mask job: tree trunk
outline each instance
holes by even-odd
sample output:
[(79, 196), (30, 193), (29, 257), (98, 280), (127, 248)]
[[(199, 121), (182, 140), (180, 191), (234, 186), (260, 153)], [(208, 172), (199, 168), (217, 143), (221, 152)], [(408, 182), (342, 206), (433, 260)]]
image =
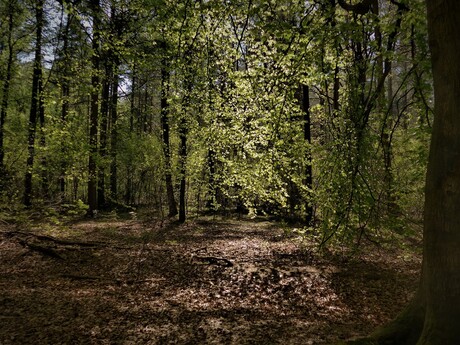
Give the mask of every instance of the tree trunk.
[(432, 134), (425, 193), (424, 236), (423, 271), (419, 291), (411, 304), (397, 319), (369, 338), (348, 342), (352, 344), (366, 344), (451, 345), (460, 344), (460, 188), (460, 36), (457, 29), (460, 18), (460, 2), (456, 0), (427, 0), (428, 12), (428, 27), (434, 82), (435, 106), (435, 117)]
[(167, 98), (168, 90), (169, 74), (166, 68), (166, 61), (164, 60), (162, 68), (161, 73), (162, 78), (161, 83), (162, 92), (161, 97), (161, 121), (162, 129), (163, 147), (163, 151), (165, 159), (165, 177), (168, 205), (169, 209), (168, 214), (169, 217), (175, 217), (178, 213), (177, 206), (174, 195), (174, 191), (172, 181), (171, 156), (170, 151), (170, 141), (169, 114), (169, 106)]
[[(44, 128), (45, 124), (45, 108), (43, 94), (44, 94), (43, 79), (39, 84), (39, 110), (38, 115), (39, 113), (40, 133), (40, 147), (45, 148), (46, 146), (46, 137)], [(41, 183), (43, 195), (44, 199), (49, 199), (49, 190), (48, 167), (48, 161), (46, 155), (46, 151), (47, 150), (43, 149), (44, 154), (41, 158), (40, 167)]]
[(112, 70), (110, 53), (104, 54), (105, 59), (104, 63), (105, 67), (105, 74), (103, 80), (101, 99), (99, 135), (99, 153), (100, 163), (98, 166), (98, 187), (97, 196), (98, 206), (101, 210), (107, 206), (105, 194), (105, 189), (106, 161), (108, 153), (107, 144), (109, 114), (111, 78), (112, 76), (111, 72)]
[(304, 185), (309, 191), (307, 199), (305, 205), (305, 221), (308, 226), (312, 223), (313, 215), (313, 210), (311, 197), (312, 183), (312, 170), (311, 147), (311, 117), (310, 108), (309, 89), (307, 85), (302, 85), (302, 100), (303, 122), (303, 131), (305, 144), (309, 145), (306, 150), (306, 158), (305, 173), (303, 181)]
[[(4, 82), (3, 87), (2, 99), (0, 115), (0, 175), (4, 178), (6, 171), (5, 172), (4, 157), (5, 153), (4, 142), (4, 127), (7, 115), (9, 102), (9, 96), (10, 84), (12, 77), (12, 71), (14, 54), (13, 49), (14, 47), (12, 37), (12, 33), (14, 25), (14, 9), (13, 2), (10, 0), (8, 8), (8, 36), (7, 40), (8, 44), (8, 55), (7, 60), (6, 73)], [(0, 181), (1, 183), (5, 181)]]
[[(70, 60), (69, 43), (69, 39), (70, 27), (72, 23), (73, 19), (73, 15), (68, 14), (67, 21), (63, 35), (63, 49), (62, 53), (63, 61), (63, 66), (61, 86), (62, 107), (61, 108), (61, 121), (63, 126), (65, 126), (69, 112), (70, 83), (69, 68)], [(67, 163), (67, 146), (65, 142), (63, 142), (61, 148), (61, 155), (62, 153), (61, 162), (61, 170), (59, 180), (60, 192), (62, 201), (65, 197), (66, 184), (65, 175), (66, 177)]]
[(35, 11), (36, 23), (36, 40), (32, 86), (31, 109), (30, 107), (28, 130), (28, 156), (26, 164), (25, 184), (24, 195), (24, 204), (26, 207), (30, 207), (32, 203), (32, 177), (35, 154), (35, 141), (37, 121), (39, 114), (41, 101), (40, 100), (42, 96), (40, 93), (42, 80), (42, 53), (41, 49), (42, 43), (43, 17), (43, 10), (44, 0), (37, 0)]
[(209, 185), (208, 188), (208, 192), (206, 204), (206, 208), (210, 211), (216, 211), (217, 201), (217, 189), (215, 181), (216, 169), (215, 164), (216, 166), (216, 154), (213, 149), (209, 149), (207, 156), (207, 165), (209, 172), (209, 177), (208, 181)]
[(424, 327), (418, 344), (460, 344), (460, 172), (460, 36), (458, 32), (458, 23), (460, 23), (460, 2), (456, 0), (427, 0), (429, 41), (432, 59), (435, 101), (435, 113), (429, 159), (425, 195), (424, 244), (424, 284), (426, 284), (426, 311)]
[(112, 81), (112, 85), (111, 108), (110, 106), (111, 114), (111, 140), (110, 155), (111, 159), (110, 172), (110, 195), (111, 201), (117, 201), (117, 150), (118, 130), (117, 126), (118, 116), (118, 98), (119, 76), (119, 62), (117, 58), (114, 58), (114, 62), (112, 74), (113, 78)]
[(99, 72), (100, 61), (99, 52), (99, 45), (100, 35), (99, 31), (100, 27), (100, 7), (99, 0), (94, 0), (92, 3), (93, 27), (92, 56), (92, 72), (91, 83), (92, 87), (91, 92), (90, 115), (89, 122), (89, 144), (88, 177), (88, 216), (94, 216), (97, 209), (97, 166), (96, 162), (97, 158), (97, 143), (99, 107), (99, 87), (100, 89)]
[[(136, 116), (136, 102), (135, 104), (136, 99), (135, 95), (137, 83), (136, 71), (136, 67), (135, 63), (132, 69), (131, 82), (130, 109), (129, 126), (129, 130), (130, 136), (137, 135), (134, 131), (134, 120)], [(133, 190), (133, 182), (134, 168), (132, 164), (128, 164), (126, 168), (127, 172), (127, 178), (125, 188), (125, 202), (128, 206), (134, 203)]]
[(186, 219), (186, 174), (187, 152), (187, 123), (185, 117), (182, 117), (181, 122), (179, 127), (180, 147), (180, 180), (179, 203), (179, 222), (183, 223)]

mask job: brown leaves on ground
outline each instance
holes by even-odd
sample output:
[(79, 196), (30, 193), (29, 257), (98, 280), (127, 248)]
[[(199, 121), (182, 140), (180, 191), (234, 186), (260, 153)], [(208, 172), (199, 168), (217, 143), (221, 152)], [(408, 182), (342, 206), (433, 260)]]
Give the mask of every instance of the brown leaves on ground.
[(182, 225), (112, 220), (84, 221), (62, 226), (42, 226), (20, 231), (4, 227), (0, 231), (0, 344), (317, 344), (321, 344), (368, 333), (376, 326), (394, 317), (410, 298), (417, 282), (419, 261), (415, 255), (403, 259), (399, 250), (383, 250), (378, 253), (363, 255), (347, 260), (334, 255), (319, 254), (310, 246), (300, 246), (292, 236), (286, 236), (282, 229), (269, 222), (200, 219)]

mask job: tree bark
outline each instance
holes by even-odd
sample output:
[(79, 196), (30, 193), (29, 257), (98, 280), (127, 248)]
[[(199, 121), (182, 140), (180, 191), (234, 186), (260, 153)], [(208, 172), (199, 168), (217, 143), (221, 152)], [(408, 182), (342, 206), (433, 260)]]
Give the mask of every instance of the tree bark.
[[(312, 190), (312, 168), (311, 149), (309, 145), (306, 150), (305, 171), (304, 179), (303, 181), (304, 185), (309, 191), (307, 199), (305, 205), (305, 221), (307, 225), (311, 225), (313, 218), (313, 209), (310, 190)], [(310, 108), (309, 87), (306, 85), (302, 85), (302, 100), (303, 122), (303, 132), (305, 144), (310, 145), (311, 143), (311, 117)]]
[(419, 290), (411, 304), (397, 319), (368, 338), (348, 342), (348, 344), (366, 344), (449, 345), (460, 344), (460, 329), (459, 325), (460, 315), (460, 36), (457, 28), (460, 21), (460, 3), (456, 0), (427, 0), (429, 42), (432, 60), (435, 101), (435, 112), (425, 190), (424, 239), (423, 266), (421, 282)]
[(168, 90), (169, 74), (166, 68), (166, 61), (163, 61), (163, 64), (161, 72), (161, 89), (161, 120), (163, 144), (163, 151), (165, 159), (165, 178), (169, 212), (168, 210), (168, 217), (173, 217), (178, 214), (177, 205), (175, 200), (174, 191), (172, 180), (170, 142), (169, 113), (169, 106), (167, 98)]
[(456, 0), (427, 0), (429, 42), (432, 60), (435, 102), (435, 114), (429, 158), (425, 196), (424, 241), (424, 258), (425, 262), (423, 279), (426, 286), (426, 311), (424, 327), (418, 344), (460, 344), (460, 172), (460, 36), (458, 32), (458, 23), (460, 23), (460, 2)]
[(180, 179), (179, 202), (179, 222), (183, 223), (186, 219), (186, 174), (187, 152), (187, 122), (185, 117), (182, 117), (181, 122), (179, 127), (180, 147), (180, 153), (179, 151), (180, 159)]
[(111, 160), (110, 169), (110, 197), (112, 202), (117, 200), (117, 150), (118, 130), (117, 126), (118, 116), (118, 98), (119, 76), (119, 62), (117, 57), (114, 57), (114, 61), (112, 75), (113, 75), (112, 84), (111, 107), (110, 105), (111, 115), (111, 137), (110, 156)]
[(8, 45), (8, 53), (5, 78), (3, 86), (2, 101), (1, 105), (0, 118), (0, 175), (4, 178), (6, 171), (5, 172), (4, 157), (5, 153), (4, 142), (4, 127), (7, 115), (9, 102), (9, 95), (10, 85), (12, 77), (12, 69), (14, 61), (14, 53), (13, 49), (14, 47), (12, 37), (14, 25), (14, 8), (13, 1), (9, 1), (8, 8), (8, 35), (7, 39)]
[(28, 156), (26, 164), (25, 184), (24, 195), (24, 205), (29, 208), (32, 204), (32, 183), (33, 167), (35, 155), (35, 141), (37, 121), (40, 115), (41, 99), (42, 95), (40, 93), (42, 81), (42, 34), (44, 22), (43, 17), (43, 12), (44, 0), (38, 0), (35, 7), (36, 27), (36, 40), (32, 86), (31, 109), (30, 107), (28, 130)]
[(40, 165), (41, 185), (44, 199), (49, 199), (50, 196), (49, 193), (48, 164), (48, 160), (47, 160), (45, 147), (46, 147), (45, 123), (45, 113), (44, 96), (43, 74), (41, 77), (42, 80), (39, 84), (39, 111), (38, 111), (40, 127), (40, 138), (39, 145), (43, 148), (44, 153), (40, 161)]
[[(62, 65), (61, 95), (62, 99), (61, 116), (61, 121), (63, 126), (65, 126), (69, 112), (69, 108), (70, 102), (69, 98), (70, 96), (70, 85), (69, 66), (70, 62), (69, 41), (70, 28), (73, 21), (73, 15), (69, 14), (67, 17), (67, 22), (63, 34), (63, 45), (62, 56), (63, 60)], [(59, 180), (60, 191), (61, 197), (61, 201), (65, 200), (66, 181), (65, 177), (67, 168), (67, 146), (65, 142), (63, 142), (61, 148), (61, 170)]]
[(110, 99), (112, 72), (111, 54), (109, 52), (105, 52), (104, 57), (104, 63), (105, 71), (102, 83), (101, 103), (100, 112), (99, 139), (99, 152), (100, 164), (98, 165), (97, 198), (99, 210), (105, 208), (107, 205), (105, 189), (106, 184), (105, 180), (106, 172), (106, 161), (108, 153), (107, 142), (108, 144), (108, 133), (107, 135), (109, 117)]
[(209, 173), (208, 186), (208, 192), (206, 204), (206, 208), (210, 211), (216, 211), (217, 201), (217, 189), (215, 181), (216, 167), (216, 152), (212, 149), (208, 149), (207, 160), (207, 165)]
[(97, 209), (97, 161), (98, 128), (99, 106), (99, 94), (100, 82), (99, 78), (100, 54), (99, 44), (100, 38), (100, 7), (99, 0), (94, 0), (92, 3), (93, 28), (92, 47), (92, 70), (91, 84), (92, 88), (91, 93), (90, 114), (89, 123), (89, 144), (88, 177), (88, 216), (94, 216)]

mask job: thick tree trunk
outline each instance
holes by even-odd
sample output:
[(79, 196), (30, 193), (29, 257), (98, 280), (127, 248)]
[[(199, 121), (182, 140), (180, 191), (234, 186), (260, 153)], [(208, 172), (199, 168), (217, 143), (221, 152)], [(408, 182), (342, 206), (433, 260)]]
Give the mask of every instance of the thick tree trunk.
[(435, 100), (435, 112), (425, 192), (424, 241), (423, 271), (420, 288), (412, 303), (397, 319), (368, 338), (350, 342), (350, 344), (362, 344), (453, 345), (460, 344), (460, 329), (459, 325), (460, 315), (460, 36), (457, 28), (460, 21), (460, 2), (456, 0), (427, 0), (429, 40), (432, 60)]
[(37, 122), (39, 115), (41, 99), (42, 95), (40, 94), (42, 79), (42, 53), (41, 49), (42, 43), (43, 17), (43, 9), (44, 1), (40, 0), (36, 3), (35, 13), (36, 19), (36, 40), (34, 64), (32, 83), (32, 91), (31, 106), (29, 115), (28, 142), (28, 156), (26, 164), (25, 184), (24, 195), (24, 205), (30, 207), (32, 203), (32, 181), (33, 167), (35, 155), (35, 141)]
[(457, 24), (460, 23), (460, 2), (456, 0), (427, 0), (429, 40), (432, 60), (435, 100), (435, 112), (425, 194), (424, 249), (424, 281), (426, 285), (426, 313), (423, 331), (418, 344), (460, 344), (460, 172), (460, 37)]

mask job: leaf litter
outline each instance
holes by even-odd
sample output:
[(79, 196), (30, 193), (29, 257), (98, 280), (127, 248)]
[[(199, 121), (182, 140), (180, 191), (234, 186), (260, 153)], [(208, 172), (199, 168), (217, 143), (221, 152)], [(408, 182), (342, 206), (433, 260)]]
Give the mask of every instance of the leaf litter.
[(420, 257), (416, 254), (402, 254), (400, 249), (388, 248), (377, 252), (371, 248), (349, 259), (332, 252), (318, 252), (314, 246), (301, 245), (274, 223), (265, 221), (198, 218), (182, 225), (155, 221), (127, 220), (81, 220), (64, 226), (37, 226), (21, 230), (1, 225), (0, 234), (0, 344), (309, 344), (324, 344), (369, 333), (377, 326), (395, 317), (410, 299), (416, 287), (419, 275)]

